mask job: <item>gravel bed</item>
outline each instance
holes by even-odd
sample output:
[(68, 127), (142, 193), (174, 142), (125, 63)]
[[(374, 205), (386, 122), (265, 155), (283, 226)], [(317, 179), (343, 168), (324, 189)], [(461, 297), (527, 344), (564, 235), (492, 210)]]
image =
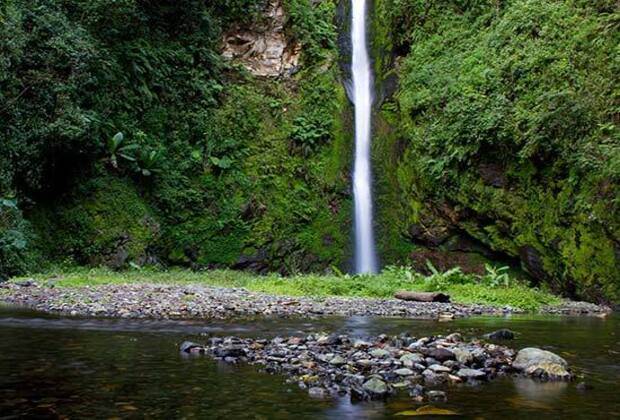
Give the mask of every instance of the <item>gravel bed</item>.
[[(71, 288), (63, 288), (31, 281), (0, 284), (0, 302), (28, 307), (40, 311), (78, 316), (166, 319), (223, 319), (265, 316), (287, 317), (306, 316), (364, 316), (449, 319), (474, 315), (498, 315), (523, 312), (509, 307), (500, 308), (484, 305), (468, 305), (449, 303), (431, 303), (409, 302), (393, 299), (348, 298), (340, 297), (321, 298), (307, 297), (285, 297), (253, 292), (240, 288), (228, 288), (199, 285), (171, 284), (167, 285), (142, 283)], [(543, 308), (542, 312), (564, 314), (603, 314), (608, 312), (609, 308), (578, 302), (567, 302), (564, 306)]]

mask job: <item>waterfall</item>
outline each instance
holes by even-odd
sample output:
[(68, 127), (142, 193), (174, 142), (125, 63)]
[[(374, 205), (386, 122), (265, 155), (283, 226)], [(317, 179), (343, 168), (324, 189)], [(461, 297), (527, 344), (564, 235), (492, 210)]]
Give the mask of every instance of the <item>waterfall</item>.
[(352, 96), (355, 112), (355, 154), (353, 178), (353, 183), (355, 218), (355, 273), (376, 273), (378, 267), (374, 241), (373, 224), (370, 151), (371, 131), (372, 83), (372, 73), (367, 46), (366, 35), (366, 7), (367, 0), (352, 0), (352, 24), (351, 31), (352, 53), (352, 63), (351, 68), (353, 83)]

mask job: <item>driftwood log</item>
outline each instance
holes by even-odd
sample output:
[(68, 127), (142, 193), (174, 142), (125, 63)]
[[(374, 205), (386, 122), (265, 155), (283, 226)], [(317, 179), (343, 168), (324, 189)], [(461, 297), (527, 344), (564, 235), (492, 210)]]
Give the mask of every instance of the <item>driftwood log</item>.
[(450, 296), (440, 292), (417, 292), (403, 291), (399, 291), (395, 293), (395, 298), (407, 301), (428, 302), (443, 302), (445, 303), (450, 302)]

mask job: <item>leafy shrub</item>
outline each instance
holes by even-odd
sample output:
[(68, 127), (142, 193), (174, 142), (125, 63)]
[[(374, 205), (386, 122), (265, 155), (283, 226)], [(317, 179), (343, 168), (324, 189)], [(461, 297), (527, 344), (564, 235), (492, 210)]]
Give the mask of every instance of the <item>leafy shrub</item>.
[(291, 135), (291, 139), (298, 145), (306, 156), (309, 155), (325, 142), (330, 136), (329, 126), (323, 122), (311, 121), (304, 116), (299, 116), (293, 122), (293, 127)]
[(0, 279), (4, 279), (11, 276), (23, 273), (28, 270), (33, 268), (33, 264), (35, 260), (34, 251), (32, 248), (32, 233), (29, 225), (23, 218), (15, 199), (4, 198), (0, 197)]

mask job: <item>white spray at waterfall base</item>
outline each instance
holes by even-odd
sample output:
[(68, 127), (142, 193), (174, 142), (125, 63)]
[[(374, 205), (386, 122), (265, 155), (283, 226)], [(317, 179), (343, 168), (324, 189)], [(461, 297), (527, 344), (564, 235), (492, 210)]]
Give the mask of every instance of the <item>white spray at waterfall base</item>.
[(366, 38), (366, 6), (367, 0), (352, 0), (352, 24), (351, 31), (352, 53), (352, 64), (351, 68), (353, 81), (352, 98), (355, 110), (355, 154), (353, 178), (354, 205), (355, 211), (355, 273), (376, 273), (378, 268), (373, 232), (372, 183), (370, 155), (371, 129), (371, 115), (373, 98), (371, 65), (368, 52)]

